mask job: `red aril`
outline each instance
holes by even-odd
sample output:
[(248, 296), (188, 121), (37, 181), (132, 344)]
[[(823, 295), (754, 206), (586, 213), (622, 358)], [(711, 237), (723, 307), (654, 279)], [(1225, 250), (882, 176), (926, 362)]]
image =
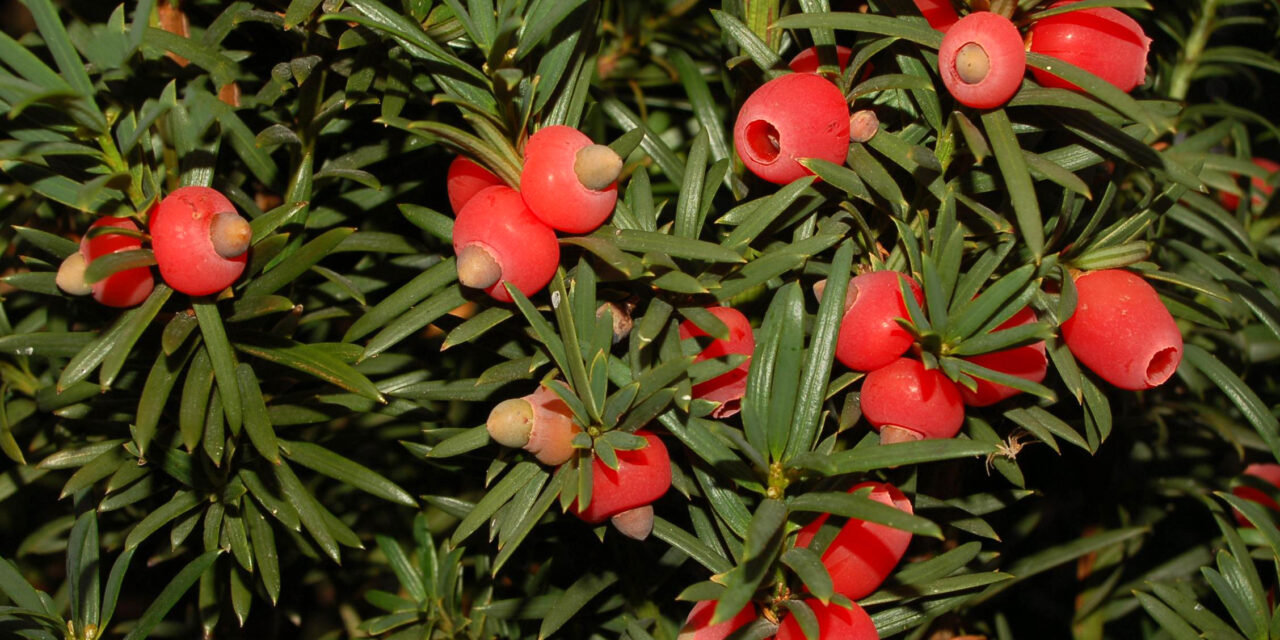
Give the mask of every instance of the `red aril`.
[(1143, 278), (1129, 271), (1112, 269), (1084, 273), (1076, 278), (1077, 302), (1075, 313), (1061, 327), (1063, 339), (1077, 360), (1112, 385), (1126, 390), (1141, 390), (1159, 386), (1171, 377), (1180, 363), (1183, 351), (1183, 339), (1174, 319), (1153, 288)]
[(173, 289), (191, 295), (206, 295), (219, 292), (231, 285), (244, 271), (252, 229), (227, 198), (217, 191), (208, 187), (190, 186), (177, 189), (162, 199), (151, 215), (149, 225), (153, 251), (162, 279)]
[(504, 185), (487, 188), (475, 195), (459, 212), (453, 228), (453, 245), (456, 253), (459, 282), (465, 286), (484, 290), (495, 299), (504, 302), (513, 301), (503, 284), (509, 284), (528, 297), (540, 290), (550, 281), (559, 263), (559, 245), (554, 232), (531, 213), (519, 192)]
[[(693, 397), (719, 403), (718, 407), (711, 412), (714, 418), (727, 418), (740, 412), (740, 401), (745, 391), (750, 361), (749, 357), (736, 368), (709, 380), (694, 385), (692, 391)], [(713, 339), (696, 358), (695, 362), (736, 354), (751, 355), (755, 347), (753, 330), (746, 316), (735, 309), (727, 307), (713, 307), (706, 309), (723, 322), (729, 330), (729, 339)], [(708, 335), (692, 321), (686, 320), (679, 325), (679, 336), (681, 340)]]
[[(879, 635), (869, 615), (858, 604), (852, 604), (849, 610), (835, 604), (822, 604), (819, 600), (811, 599), (804, 602), (813, 610), (817, 618), (819, 630), (818, 638), (822, 640), (879, 640)], [(794, 616), (788, 616), (779, 627), (775, 640), (807, 640)]]
[(911, 440), (953, 437), (962, 427), (964, 419), (964, 406), (957, 386), (938, 369), (927, 369), (920, 360), (901, 358), (890, 364), (868, 373), (863, 382), (860, 399), (863, 415), (880, 434), (883, 443)]
[(588, 523), (597, 524), (610, 518), (623, 534), (642, 540), (651, 531), (653, 520), (651, 503), (664, 495), (671, 485), (671, 466), (667, 449), (657, 436), (642, 430), (634, 433), (647, 441), (646, 446), (636, 450), (616, 450), (618, 465), (616, 469), (611, 469), (597, 456), (592, 458), (592, 497), (586, 509), (581, 511), (575, 501), (570, 510)]
[[(817, 73), (821, 62), (818, 46), (813, 46), (800, 51), (790, 62), (788, 66), (793, 72), (804, 73)], [(840, 71), (845, 70), (852, 55), (851, 48), (839, 45), (833, 47), (836, 62)]]
[(829, 80), (813, 73), (791, 73), (768, 81), (749, 96), (740, 109), (734, 128), (734, 142), (737, 153), (748, 170), (765, 180), (779, 184), (785, 184), (811, 173), (797, 161), (803, 158), (817, 158), (839, 164), (844, 163), (849, 147), (849, 108), (841, 91)]
[[(1241, 485), (1233, 488), (1232, 493), (1237, 496), (1257, 503), (1274, 511), (1280, 511), (1280, 505), (1267, 493), (1254, 487)], [(1280, 488), (1280, 465), (1273, 463), (1255, 463), (1247, 466), (1244, 471), (1245, 475), (1253, 476)], [(1253, 527), (1252, 523), (1245, 518), (1240, 512), (1233, 510), (1235, 518), (1241, 527)]]
[(947, 32), (960, 18), (950, 0), (914, 0), (914, 4), (932, 27), (940, 31)]
[[(1147, 57), (1151, 41), (1136, 21), (1114, 7), (1099, 7), (1072, 11), (1047, 17), (1034, 22), (1028, 33), (1030, 51), (1053, 57), (1090, 72), (1125, 92), (1130, 92), (1145, 80)], [(1039, 68), (1032, 68), (1033, 76), (1042, 86), (1080, 90), (1077, 86)], [(1072, 4), (1074, 0), (1065, 0), (1049, 5), (1050, 10)]]
[[(1265, 204), (1265, 199), (1271, 196), (1273, 188), (1268, 180), (1260, 177), (1253, 177), (1250, 181), (1250, 187), (1253, 191), (1250, 203), (1253, 208), (1260, 207)], [(1234, 211), (1238, 206), (1241, 198), (1235, 194), (1221, 191), (1218, 195), (1219, 200), (1225, 208)], [(1280, 164), (1266, 158), (1256, 157), (1251, 161), (1256, 165), (1272, 175), (1280, 170)]]
[(470, 199), (479, 192), (488, 187), (502, 185), (502, 180), (485, 168), (465, 156), (457, 155), (450, 164), (447, 173), (446, 182), (447, 192), (452, 210), (456, 216)]
[(107, 306), (121, 308), (135, 306), (147, 298), (154, 289), (154, 277), (149, 267), (136, 267), (118, 271), (92, 284), (84, 283), (84, 271), (93, 260), (106, 255), (124, 251), (141, 249), (141, 239), (136, 235), (107, 232), (94, 232), (100, 229), (113, 228), (138, 233), (139, 229), (135, 222), (129, 218), (105, 216), (95, 221), (81, 240), (78, 251), (67, 258), (59, 270), (56, 282), (63, 290), (76, 295), (91, 293), (96, 301)]
[(694, 604), (676, 640), (723, 640), (730, 634), (740, 628), (749, 624), (757, 619), (756, 606), (749, 604), (730, 619), (714, 625), (711, 623), (718, 601), (701, 601)]
[[(1043, 381), (1047, 372), (1048, 360), (1044, 341), (1037, 341), (1030, 344), (994, 352), (963, 358), (968, 361), (983, 367), (1038, 383)], [(1008, 386), (974, 377), (976, 388), (972, 391), (962, 385), (957, 385), (966, 405), (977, 407), (988, 406), (1018, 394), (1018, 390)], [(1038, 319), (1030, 307), (1025, 307), (995, 328), (998, 331), (1034, 323)]]
[(900, 282), (906, 282), (918, 303), (924, 303), (920, 286), (912, 279), (895, 271), (878, 271), (859, 275), (850, 280), (845, 303), (846, 309), (841, 322), (835, 356), (845, 366), (858, 371), (869, 371), (885, 366), (898, 358), (910, 348), (914, 341), (914, 336), (897, 322), (898, 318), (909, 318)]
[(525, 160), (521, 176), (521, 191), (529, 208), (543, 223), (556, 230), (575, 234), (588, 233), (599, 227), (612, 214), (617, 198), (616, 180), (623, 167), (623, 160), (607, 146), (594, 144), (590, 138), (576, 129), (561, 124), (542, 128), (531, 135), (524, 148)]
[[(555, 391), (543, 384), (532, 393), (522, 397), (505, 400), (494, 407), (485, 425), (492, 439), (505, 446), (526, 449), (541, 463), (551, 466), (557, 466), (569, 460), (575, 451), (571, 441), (581, 430), (573, 420), (571, 411)], [(558, 381), (549, 384), (563, 384)]]
[(1017, 29), (1009, 19), (991, 12), (980, 11), (966, 15), (949, 28), (943, 38), (939, 51), (939, 72), (944, 84), (955, 99), (966, 106), (981, 109), (989, 109), (1003, 105), (1016, 93), (1020, 86), (1025, 72), (1025, 54), (1022, 38)]
[[(875, 591), (892, 572), (906, 552), (912, 537), (911, 533), (876, 523), (850, 518), (823, 553), (821, 559), (831, 576), (835, 592), (855, 600), (865, 597)], [(912, 514), (913, 507), (909, 499), (892, 484), (868, 482), (852, 486), (850, 493), (870, 487), (870, 499)], [(797, 532), (796, 547), (807, 547), (830, 516), (823, 514)]]

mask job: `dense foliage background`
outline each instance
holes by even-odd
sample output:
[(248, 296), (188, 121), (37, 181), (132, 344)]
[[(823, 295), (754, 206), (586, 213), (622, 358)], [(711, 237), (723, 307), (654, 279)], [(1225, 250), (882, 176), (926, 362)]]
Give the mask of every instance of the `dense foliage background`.
[[(894, 482), (913, 498), (916, 516), (892, 521), (916, 534), (906, 559), (883, 589), (862, 601), (885, 638), (1280, 638), (1274, 595), (1280, 552), (1275, 513), (1228, 497), (1246, 463), (1280, 460), (1276, 359), (1280, 357), (1280, 198), (1266, 198), (1249, 179), (1268, 177), (1250, 158), (1280, 158), (1280, 2), (1265, 0), (1090, 1), (1127, 10), (1154, 40), (1147, 82), (1130, 97), (1078, 71), (1081, 93), (1039, 88), (1030, 77), (1007, 107), (981, 113), (954, 103), (936, 75), (938, 34), (907, 1), (620, 0), (187, 0), (180, 3), (28, 0), (0, 3), (0, 209), (5, 279), (0, 317), (0, 635), (7, 637), (589, 638), (674, 639), (693, 599), (722, 599), (729, 615), (751, 599), (769, 611), (744, 637), (770, 637), (780, 615), (804, 615), (792, 594), (820, 590), (822, 569), (792, 548), (794, 531), (820, 511), (875, 520), (890, 517), (843, 490), (864, 477)], [(520, 142), (538, 125), (573, 124), (627, 157), (618, 210), (604, 229), (562, 241), (562, 272), (547, 291), (507, 306), (457, 286), (444, 170), (459, 151), (500, 170), (518, 170)], [(831, 362), (841, 295), (815, 301), (813, 283), (842, 292), (854, 266), (908, 270), (925, 284), (926, 305), (911, 312), (925, 358), (959, 378), (958, 347), (984, 352), (1043, 337), (1053, 357), (1048, 379), (1010, 402), (970, 411), (956, 440), (882, 445), (858, 414), (859, 375)], [(161, 287), (141, 306), (120, 312), (58, 291), (53, 272), (98, 215), (136, 216), (178, 185), (215, 186), (252, 219), (254, 242), (248, 273), (225, 295), (197, 299)], [(495, 402), (527, 393), (548, 377), (567, 379), (600, 432), (593, 449), (612, 451), (607, 431), (651, 425), (671, 448), (676, 477), (645, 543), (567, 515), (591, 451), (555, 472), (489, 442), (482, 423)], [(846, 165), (813, 163), (820, 177), (779, 188), (745, 174), (731, 147), (736, 107), (800, 48), (837, 42), (856, 52), (842, 81), (854, 109), (874, 109), (882, 128), (870, 142), (853, 144)], [(1173, 381), (1141, 394), (1114, 389), (1081, 369), (1056, 336), (1074, 304), (1071, 269), (1136, 268), (1155, 284), (1186, 336), (1186, 357)], [(719, 421), (688, 390), (742, 360), (690, 364), (696, 345), (675, 335), (683, 318), (718, 332), (702, 307), (721, 302), (741, 308), (759, 329), (744, 413)], [(602, 301), (629, 309), (635, 329), (616, 346), (595, 311)], [(1028, 303), (1041, 315), (1034, 335), (1002, 336), (990, 328)], [(1215, 193), (1258, 193), (1228, 211)], [(1050, 3), (1020, 0), (1020, 20)], [(1257, 526), (1237, 529), (1233, 505)]]

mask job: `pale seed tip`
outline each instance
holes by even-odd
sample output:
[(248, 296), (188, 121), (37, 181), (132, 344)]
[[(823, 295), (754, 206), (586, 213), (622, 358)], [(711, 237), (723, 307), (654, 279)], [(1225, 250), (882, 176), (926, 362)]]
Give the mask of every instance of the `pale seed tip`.
[(248, 249), (252, 236), (251, 224), (238, 214), (232, 213), (222, 213), (214, 216), (210, 224), (210, 238), (215, 251), (223, 258), (230, 259), (243, 255)]
[(976, 42), (970, 42), (961, 47), (955, 57), (955, 69), (961, 80), (967, 84), (977, 84), (983, 81), (990, 72), (991, 60), (984, 48)]
[(87, 263), (83, 254), (76, 251), (63, 260), (55, 277), (55, 282), (59, 289), (70, 295), (79, 296), (88, 295), (92, 290), (92, 286), (85, 281), (85, 272), (87, 268)]
[(457, 254), (457, 270), (459, 282), (464, 286), (479, 289), (487, 289), (498, 283), (502, 275), (501, 267), (490, 252), (482, 246), (473, 244), (465, 247)]
[(624, 535), (633, 539), (641, 541), (645, 540), (652, 532), (654, 520), (654, 511), (652, 505), (643, 505), (615, 515), (611, 519), (612, 524)]
[(918, 441), (923, 439), (923, 435), (912, 430), (892, 425), (886, 425), (880, 428), (880, 444), (893, 444), (897, 443)]
[(531, 404), (525, 398), (514, 398), (502, 401), (492, 409), (486, 423), (486, 428), (491, 438), (498, 443), (511, 448), (522, 448), (528, 444), (534, 419), (534, 410)]
[(575, 156), (574, 171), (580, 183), (585, 187), (593, 191), (601, 191), (606, 189), (618, 179), (623, 167), (623, 159), (608, 146), (595, 144), (580, 149)]

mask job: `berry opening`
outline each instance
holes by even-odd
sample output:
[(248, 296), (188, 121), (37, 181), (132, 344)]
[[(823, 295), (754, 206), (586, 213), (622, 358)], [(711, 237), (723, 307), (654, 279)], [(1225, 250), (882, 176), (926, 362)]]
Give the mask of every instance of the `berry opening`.
[(747, 145), (756, 162), (763, 164), (768, 164), (774, 162), (780, 153), (780, 136), (777, 129), (767, 121), (761, 120), (756, 120), (746, 124), (745, 133)]
[(457, 268), (458, 280), (463, 286), (479, 289), (487, 289), (498, 283), (502, 276), (502, 269), (490, 251), (477, 244), (471, 244), (464, 247), (457, 255)]
[(1146, 382), (1153, 387), (1161, 385), (1171, 377), (1176, 370), (1180, 359), (1178, 351), (1175, 347), (1168, 347), (1157, 352), (1148, 363), (1146, 371)]
[(960, 79), (967, 84), (977, 84), (983, 81), (990, 74), (991, 60), (985, 49), (979, 44), (975, 42), (970, 42), (961, 47), (955, 57), (955, 70)]

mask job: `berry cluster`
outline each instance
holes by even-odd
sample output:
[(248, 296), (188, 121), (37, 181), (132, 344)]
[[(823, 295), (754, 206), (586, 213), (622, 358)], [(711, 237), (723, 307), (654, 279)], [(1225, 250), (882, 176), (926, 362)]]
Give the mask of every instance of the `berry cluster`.
[[(852, 518), (843, 524), (822, 550), (814, 547), (830, 516), (824, 514), (799, 530), (796, 536), (796, 548), (814, 548), (831, 578), (834, 592), (853, 601), (869, 595), (883, 584), (904, 555), (913, 537), (910, 533), (883, 525)], [(876, 640), (880, 637), (869, 616), (859, 605), (851, 603), (846, 607), (809, 598), (806, 602), (816, 616), (821, 637), (854, 640)], [(759, 617), (755, 605), (749, 605), (729, 620), (712, 625), (715, 602), (705, 601), (696, 604), (688, 616), (679, 638), (693, 640), (721, 640)], [(868, 499), (910, 514), (914, 512), (910, 500), (896, 487), (887, 483), (865, 482), (850, 488), (849, 493), (865, 492)], [(800, 640), (805, 637), (796, 619), (789, 616), (781, 621), (776, 638)]]
[[(232, 284), (244, 271), (253, 230), (225, 196), (210, 187), (189, 186), (173, 191), (150, 209), (147, 218), (151, 251), (162, 280), (175, 291), (197, 296), (218, 293)], [(86, 281), (86, 269), (96, 258), (125, 251), (141, 251), (146, 237), (132, 219), (106, 216), (94, 222), (81, 240), (79, 250), (67, 257), (59, 267), (55, 283), (65, 292), (74, 295), (90, 294), (101, 304), (120, 308), (135, 306), (147, 298), (154, 288), (155, 280), (150, 269), (144, 266), (120, 269), (94, 282)]]
[[(916, 0), (916, 5), (934, 28), (945, 32), (939, 51), (938, 71), (946, 87), (957, 101), (972, 108), (987, 109), (1003, 106), (1018, 90), (1026, 73), (1026, 50), (1046, 55), (1093, 73), (1127, 93), (1144, 81), (1149, 40), (1135, 21), (1112, 7), (1081, 9), (1035, 19), (1026, 35), (1027, 45), (1017, 27), (1008, 17), (988, 11), (976, 11), (960, 18), (948, 1)], [(802, 51), (789, 64), (793, 72), (761, 84), (742, 105), (733, 129), (736, 152), (748, 170), (770, 183), (785, 184), (811, 173), (799, 160), (816, 159), (843, 164), (850, 140), (863, 143), (873, 137), (878, 122), (871, 111), (860, 110), (851, 115), (844, 95), (834, 83), (818, 74), (819, 62), (816, 47)], [(1075, 85), (1043, 69), (1033, 69), (1033, 75), (1042, 86), (1080, 90)], [(836, 46), (836, 59), (842, 71), (849, 62), (850, 49)], [(806, 101), (802, 118), (793, 105), (799, 95)], [(1076, 0), (1064, 0), (1048, 7), (1055, 10)]]
[[(850, 369), (867, 372), (861, 388), (861, 407), (865, 418), (886, 443), (954, 436), (964, 424), (964, 407), (986, 407), (1019, 394), (1016, 388), (977, 378), (972, 388), (955, 383), (939, 369), (930, 369), (920, 360), (906, 355), (916, 340), (900, 323), (909, 317), (903, 291), (910, 291), (919, 306), (924, 302), (919, 284), (907, 276), (889, 271), (864, 273), (850, 280), (835, 357)], [(1077, 360), (1110, 384), (1126, 390), (1147, 390), (1169, 380), (1181, 361), (1183, 346), (1181, 331), (1153, 288), (1143, 278), (1124, 270), (1103, 270), (1080, 274), (1075, 280), (1077, 303), (1075, 313), (1061, 324), (1062, 339)], [(1043, 340), (1010, 348), (963, 358), (992, 371), (1038, 383), (1047, 376), (1048, 358)], [(1039, 320), (1031, 308), (1025, 307), (994, 328), (995, 332), (1035, 323)]]
[[(1034, 16), (1024, 40), (1016, 25), (1006, 16), (986, 11), (977, 11), (957, 19), (953, 9), (949, 14), (941, 3), (916, 0), (932, 26), (945, 32), (939, 51), (939, 73), (950, 94), (964, 105), (981, 109), (993, 108), (1004, 104), (1018, 91), (1026, 70), (1026, 51), (1051, 57), (1094, 74), (1124, 92), (1131, 91), (1145, 80), (1147, 54), (1151, 42), (1136, 21), (1114, 8), (1104, 7), (1081, 9), (1040, 17)], [(1042, 86), (1078, 90), (1077, 86), (1053, 73), (1049, 69), (1032, 68), (1033, 75)], [(1050, 11), (1069, 5), (1078, 0), (1063, 0), (1047, 7)]]
[(483, 290), (498, 301), (511, 302), (507, 284), (529, 297), (549, 283), (559, 263), (559, 247), (555, 231), (581, 235), (595, 230), (612, 214), (617, 198), (616, 180), (624, 165), (620, 156), (607, 146), (594, 144), (586, 135), (569, 126), (557, 125), (541, 128), (526, 141), (519, 190), (505, 184), (497, 176), (464, 156), (458, 156), (448, 169), (447, 190), (456, 219), (452, 234), (459, 280), (464, 286)]

